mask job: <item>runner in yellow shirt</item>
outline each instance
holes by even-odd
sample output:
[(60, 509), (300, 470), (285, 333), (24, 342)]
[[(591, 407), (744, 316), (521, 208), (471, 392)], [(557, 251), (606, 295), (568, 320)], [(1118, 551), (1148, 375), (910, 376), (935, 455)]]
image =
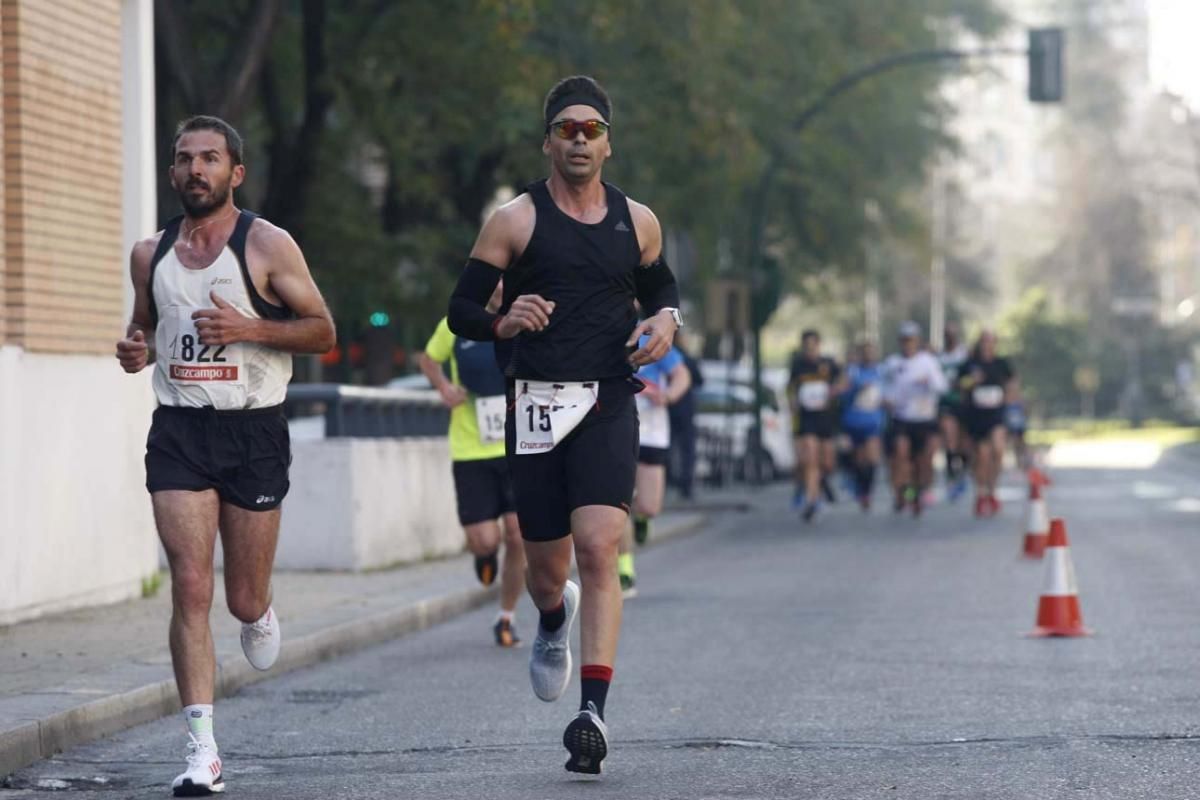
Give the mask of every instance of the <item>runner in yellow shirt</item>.
[[(505, 455), (504, 429), (506, 412), (505, 379), (496, 362), (492, 342), (477, 342), (456, 337), (442, 319), (417, 362), (451, 412), (449, 437), (460, 523), (464, 526), (468, 548), (474, 554), (477, 577), (485, 585), (491, 585), (500, 574), (500, 612), (494, 627), (496, 643), (507, 648), (519, 643), (513, 623), (514, 609), (524, 586), (525, 555)], [(501, 567), (499, 551), (502, 537), (506, 547)], [(447, 364), (449, 375), (442, 369)]]

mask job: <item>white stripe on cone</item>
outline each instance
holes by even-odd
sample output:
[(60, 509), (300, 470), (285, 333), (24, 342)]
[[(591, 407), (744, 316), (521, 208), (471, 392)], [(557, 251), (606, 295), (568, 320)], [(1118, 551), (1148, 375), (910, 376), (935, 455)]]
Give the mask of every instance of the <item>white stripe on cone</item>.
[(1050, 525), (1046, 505), (1044, 498), (1037, 498), (1030, 501), (1026, 533), (1038, 535), (1048, 535)]
[(1078, 594), (1075, 572), (1068, 548), (1060, 547), (1049, 547), (1045, 549), (1043, 557), (1046, 564), (1046, 569), (1042, 596), (1074, 596)]

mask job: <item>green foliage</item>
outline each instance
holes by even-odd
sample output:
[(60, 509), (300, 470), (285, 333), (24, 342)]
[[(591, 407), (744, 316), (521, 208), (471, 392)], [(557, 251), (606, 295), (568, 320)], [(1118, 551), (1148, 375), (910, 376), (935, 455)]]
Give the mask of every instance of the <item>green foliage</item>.
[[(347, 338), (356, 336), (371, 310), (386, 309), (410, 345), (418, 345), (438, 317), (487, 207), (500, 187), (518, 187), (545, 174), (540, 113), (543, 95), (559, 76), (592, 73), (614, 98), (613, 149), (605, 177), (654, 209), (665, 226), (684, 236), (695, 256), (684, 291), (702, 302), (704, 279), (716, 273), (719, 242), (726, 242), (736, 272), (749, 263), (751, 210), (762, 171), (772, 153), (780, 156), (766, 233), (768, 249), (779, 265), (778, 291), (807, 286), (806, 277), (859, 271), (863, 239), (871, 235), (861, 211), (868, 197), (881, 205), (895, 236), (921, 233), (906, 223), (905, 195), (922, 182), (927, 158), (948, 143), (942, 130), (947, 111), (936, 91), (943, 69), (929, 64), (875, 77), (835, 101), (803, 131), (793, 127), (797, 117), (842, 75), (893, 54), (939, 46), (938, 29), (993, 33), (1004, 23), (989, 0), (927, 0), (921, 3), (871, 0), (614, 0), (601, 4), (530, 0), (344, 0), (159, 0), (159, 81), (160, 139), (183, 114), (224, 110), (247, 135), (249, 179), (239, 201), (292, 231), (301, 244)], [(246, 48), (255, 19), (269, 25), (268, 47)], [(163, 217), (175, 207), (171, 194), (164, 190)]]
[(1045, 287), (1030, 288), (1002, 319), (999, 330), (1004, 347), (1014, 360), (1026, 396), (1042, 416), (1076, 414), (1080, 407), (1079, 394), (1073, 378), (1078, 367), (1087, 367), (1097, 371), (1099, 379), (1094, 411), (1102, 417), (1122, 411), (1122, 396), (1134, 370), (1141, 382), (1144, 395), (1143, 413), (1170, 417), (1173, 412), (1171, 388), (1175, 365), (1187, 352), (1184, 340), (1148, 320), (1127, 320), (1110, 335), (1094, 336), (1087, 316), (1080, 307), (1065, 311), (1057, 308)]
[(1008, 311), (1000, 323), (999, 332), (1007, 352), (1013, 360), (1020, 377), (1023, 393), (1027, 400), (1043, 414), (1053, 413), (1066, 414), (1079, 409), (1079, 394), (1072, 380), (1075, 368), (1089, 364), (1089, 357), (1086, 321), (1082, 315), (1056, 311), (1046, 290), (1033, 288), (1026, 291), (1017, 304)]

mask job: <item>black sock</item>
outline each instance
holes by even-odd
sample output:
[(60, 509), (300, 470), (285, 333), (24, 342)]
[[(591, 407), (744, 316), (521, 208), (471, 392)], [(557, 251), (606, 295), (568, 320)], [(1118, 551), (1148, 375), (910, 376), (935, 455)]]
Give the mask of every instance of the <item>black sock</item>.
[(589, 702), (595, 705), (598, 714), (603, 720), (606, 699), (612, 676), (612, 668), (601, 665), (584, 665), (581, 669), (581, 699), (580, 710), (586, 710)]
[(540, 611), (540, 625), (546, 632), (553, 633), (560, 629), (566, 621), (565, 602), (561, 600), (556, 608), (548, 611)]
[(863, 474), (863, 495), (870, 496), (873, 491), (876, 470), (874, 465), (869, 464), (862, 466)]
[(953, 478), (957, 479), (963, 476), (965, 465), (965, 456), (959, 452), (951, 452), (948, 458), (948, 470)]
[(495, 580), (497, 575), (499, 562), (498, 550), (488, 554), (480, 556), (476, 555), (474, 560), (477, 577), (484, 586), (490, 586)]

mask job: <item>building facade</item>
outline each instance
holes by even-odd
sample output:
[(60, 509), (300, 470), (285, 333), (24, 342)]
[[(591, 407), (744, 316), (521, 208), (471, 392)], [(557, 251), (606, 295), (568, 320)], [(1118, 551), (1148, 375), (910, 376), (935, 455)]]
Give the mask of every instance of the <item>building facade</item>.
[(128, 319), (131, 303), (127, 264), (131, 242), (154, 231), (153, 64), (152, 0), (0, 0), (0, 59), (2, 63), (0, 226), (0, 625), (53, 611), (134, 597), (159, 565), (141, 458), (153, 400), (148, 375), (126, 376), (114, 360), (114, 346)]

